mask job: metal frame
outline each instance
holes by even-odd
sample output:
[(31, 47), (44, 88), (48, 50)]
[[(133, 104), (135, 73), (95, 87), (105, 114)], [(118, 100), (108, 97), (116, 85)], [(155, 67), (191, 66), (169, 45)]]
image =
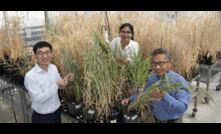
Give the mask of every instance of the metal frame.
[[(196, 80), (197, 84), (196, 82), (196, 90), (194, 91), (198, 92), (199, 91), (199, 87), (200, 83), (201, 82), (206, 84), (206, 89), (205, 98), (204, 96), (205, 103), (209, 103), (208, 91), (210, 86), (210, 82), (214, 80), (216, 78), (217, 78), (221, 71), (221, 59), (219, 59), (215, 64), (211, 65), (212, 66), (200, 64), (199, 69), (199, 74), (190, 81), (190, 83), (195, 80)], [(195, 117), (197, 111), (198, 111), (197, 107), (198, 97), (196, 94), (194, 97), (194, 106), (192, 114), (192, 117)], [(218, 86), (221, 85), (221, 74), (220, 77), (220, 82)]]

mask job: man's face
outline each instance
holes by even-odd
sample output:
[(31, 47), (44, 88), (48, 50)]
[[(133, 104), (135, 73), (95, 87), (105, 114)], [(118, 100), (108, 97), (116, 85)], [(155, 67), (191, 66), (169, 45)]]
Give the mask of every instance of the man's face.
[(35, 56), (35, 58), (36, 58), (39, 65), (41, 65), (45, 66), (49, 65), (50, 62), (52, 58), (52, 53), (49, 47), (45, 47), (37, 49)]
[(157, 76), (161, 77), (165, 75), (167, 71), (168, 72), (171, 68), (171, 61), (163, 54), (159, 54), (155, 56), (153, 58), (152, 56), (152, 60), (151, 64), (154, 71)]

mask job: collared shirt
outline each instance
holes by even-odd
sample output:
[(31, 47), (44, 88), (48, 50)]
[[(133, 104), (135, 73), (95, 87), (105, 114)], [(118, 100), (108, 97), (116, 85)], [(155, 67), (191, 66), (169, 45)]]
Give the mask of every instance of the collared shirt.
[(56, 66), (52, 64), (49, 64), (48, 71), (41, 70), (43, 69), (37, 64), (25, 75), (25, 79), (24, 84), (26, 88), (29, 92), (32, 102), (32, 106), (31, 104), (32, 109), (38, 113), (43, 114), (53, 113), (55, 111), (60, 107), (60, 101), (58, 95), (58, 90), (59, 88), (56, 82), (61, 79), (61, 78), (60, 74), (59, 74)]
[[(183, 88), (181, 88), (177, 91), (178, 90), (173, 90), (166, 94), (162, 99), (162, 100), (157, 101), (153, 101), (151, 105), (151, 110), (154, 116), (159, 120), (164, 121), (168, 120), (177, 119), (183, 116), (184, 112), (187, 110), (189, 101), (190, 99), (191, 92), (187, 89)], [(188, 87), (189, 85), (187, 81), (180, 75), (172, 71), (169, 71), (167, 74), (170, 79), (172, 79), (171, 83), (180, 83), (183, 85)], [(150, 87), (156, 82), (162, 79), (154, 74), (148, 78), (148, 81), (144, 89), (144, 91), (147, 91), (149, 87)], [(137, 95), (131, 96), (130, 99), (131, 102), (135, 100), (137, 98), (138, 94)]]
[(111, 49), (115, 56), (117, 55), (118, 56), (122, 56), (126, 58), (131, 61), (132, 61), (132, 58), (138, 54), (138, 47), (139, 49), (138, 43), (132, 40), (130, 40), (129, 44), (123, 49), (122, 50), (121, 43), (121, 38), (119, 37), (117, 37), (113, 39), (110, 45)]

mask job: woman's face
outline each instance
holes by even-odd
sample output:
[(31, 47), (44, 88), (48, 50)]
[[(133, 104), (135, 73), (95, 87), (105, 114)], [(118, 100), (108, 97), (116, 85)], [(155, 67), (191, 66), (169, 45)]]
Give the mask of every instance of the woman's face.
[(128, 28), (130, 27), (123, 27), (125, 28), (121, 29), (120, 34), (120, 38), (121, 36), (122, 41), (130, 41), (132, 36), (132, 31)]

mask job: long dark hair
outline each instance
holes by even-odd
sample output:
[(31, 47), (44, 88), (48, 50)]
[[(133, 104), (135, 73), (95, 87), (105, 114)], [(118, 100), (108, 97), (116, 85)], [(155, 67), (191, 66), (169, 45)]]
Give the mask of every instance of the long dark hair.
[(120, 26), (119, 31), (120, 33), (122, 29), (126, 27), (128, 27), (132, 33), (132, 35), (131, 39), (134, 40), (134, 30), (133, 26), (129, 23), (124, 23)]

